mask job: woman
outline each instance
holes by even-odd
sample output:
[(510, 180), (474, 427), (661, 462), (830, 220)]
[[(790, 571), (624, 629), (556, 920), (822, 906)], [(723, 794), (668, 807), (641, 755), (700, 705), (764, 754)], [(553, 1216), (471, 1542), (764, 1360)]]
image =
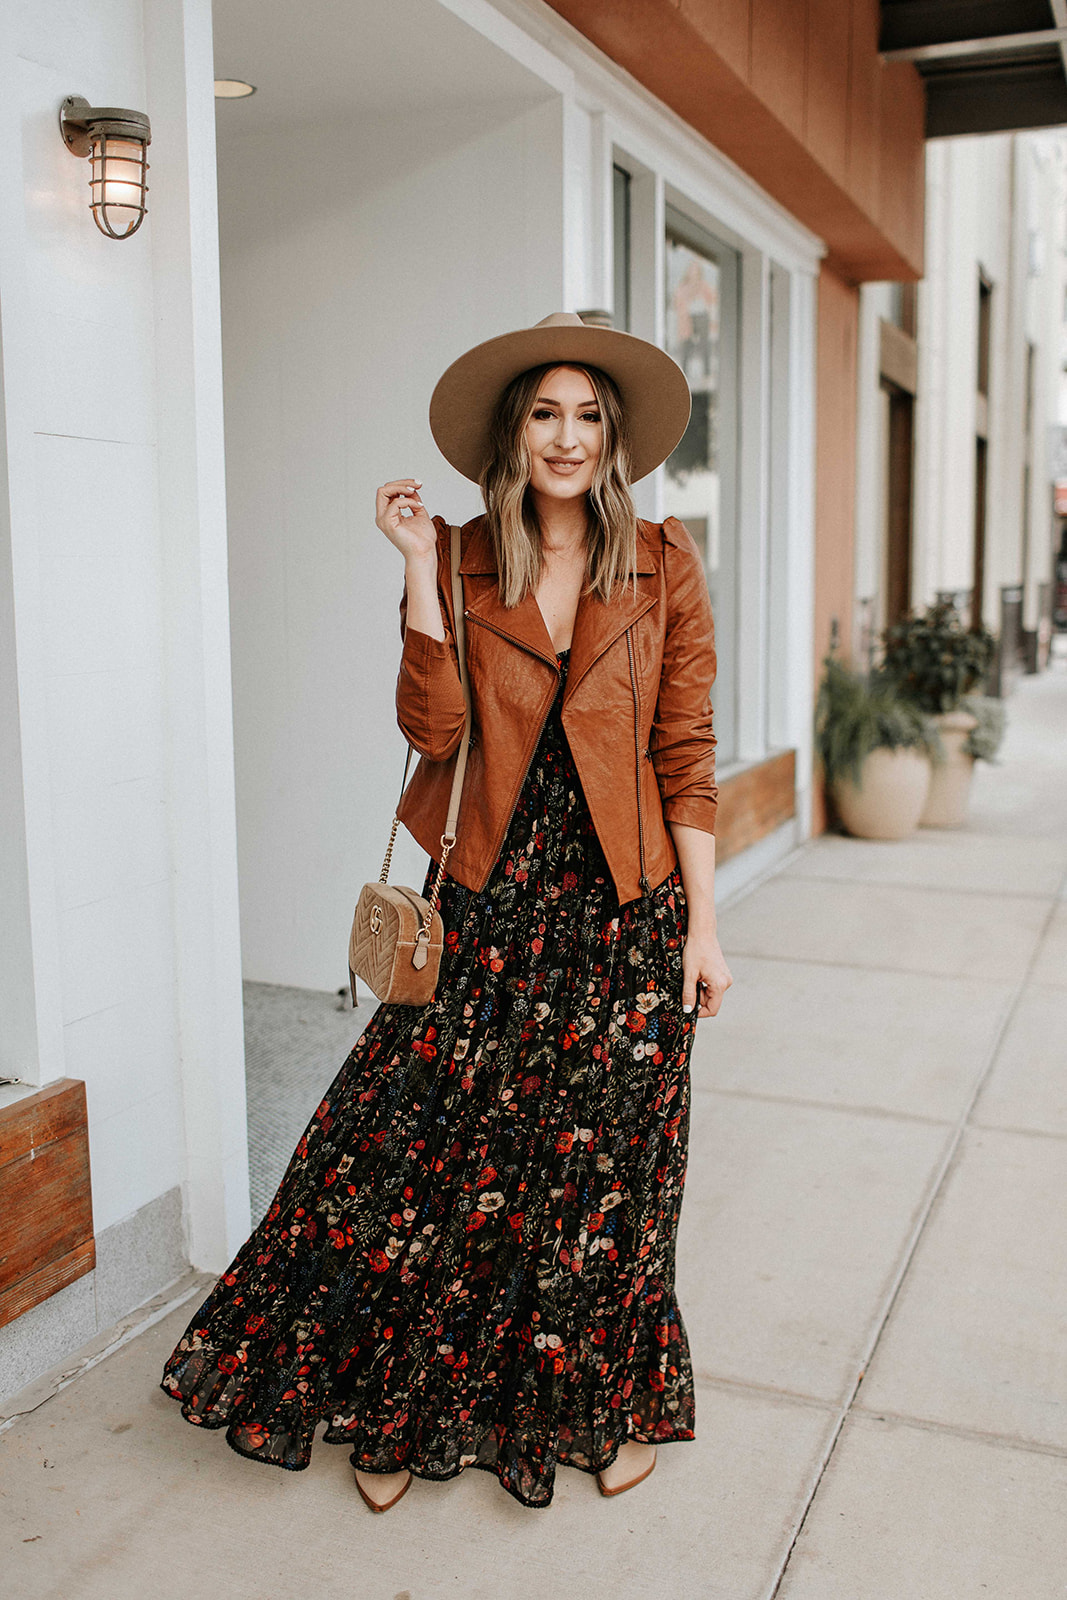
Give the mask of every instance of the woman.
[[(672, 1275), (688, 1133), (688, 1071), (696, 1018), (715, 1014), (731, 979), (716, 938), (714, 904), (714, 749), (709, 696), (715, 663), (710, 606), (699, 553), (681, 523), (636, 520), (628, 484), (663, 461), (686, 427), (690, 397), (681, 370), (655, 345), (560, 314), (477, 347), (451, 365), (433, 392), (430, 426), (446, 458), (481, 484), (487, 512), (463, 528), (464, 616), (474, 721), (458, 825), (439, 904), (447, 936), (434, 998), (428, 1006), (379, 1005), (308, 1125), (267, 1214), (203, 1303), (165, 1364), (161, 1385), (194, 1424), (220, 1429), (237, 1452), (296, 1471), (307, 1466), (318, 1421), (328, 1442), (349, 1444), (361, 1497), (377, 1512), (393, 1506), (416, 1477), (446, 1479), (471, 1466), (491, 1470), (523, 1505), (548, 1505), (558, 1462), (596, 1474), (603, 1494), (616, 1494), (648, 1477), (660, 1443), (693, 1437), (693, 1377)], [(397, 812), (433, 857), (439, 844), (465, 709), (456, 651), (447, 524), (426, 514), (417, 479), (398, 479), (377, 490), (377, 525), (405, 557), (398, 721), (423, 758)]]

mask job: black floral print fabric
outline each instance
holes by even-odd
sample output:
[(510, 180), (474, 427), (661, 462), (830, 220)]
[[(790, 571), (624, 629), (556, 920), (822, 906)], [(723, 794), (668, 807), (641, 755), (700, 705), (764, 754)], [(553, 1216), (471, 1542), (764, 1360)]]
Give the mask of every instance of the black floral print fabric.
[(561, 688), (546, 723), (494, 870), (481, 893), (445, 878), (441, 906), (446, 938), (435, 999), (428, 1007), (379, 1006), (307, 1125), (266, 1215), (192, 1318), (165, 1365), (161, 1385), (192, 1424), (221, 1430), (236, 1452), (292, 1471), (307, 1467), (317, 1424), (362, 1470), (447, 1480), (469, 1466), (491, 1470), (518, 1501), (538, 1508), (550, 1503), (558, 1463), (594, 1472), (610, 1464), (625, 1439), (659, 1443), (693, 1438), (694, 1392), (688, 1344), (674, 1289), (675, 1242), (686, 1167), (693, 1016), (682, 1013), (682, 957), (687, 908), (678, 868), (648, 895), (620, 906), (583, 797), (559, 714)]

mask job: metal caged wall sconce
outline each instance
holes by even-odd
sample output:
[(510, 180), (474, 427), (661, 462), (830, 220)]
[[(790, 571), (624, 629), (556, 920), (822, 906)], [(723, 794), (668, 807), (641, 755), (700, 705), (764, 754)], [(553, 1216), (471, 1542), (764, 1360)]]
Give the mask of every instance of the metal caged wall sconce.
[(150, 120), (146, 114), (120, 108), (91, 106), (83, 97), (71, 95), (63, 100), (58, 118), (64, 143), (74, 155), (91, 158), (90, 205), (96, 225), (108, 238), (121, 239), (130, 237), (139, 228), (146, 212), (147, 170), (146, 149), (151, 140)]

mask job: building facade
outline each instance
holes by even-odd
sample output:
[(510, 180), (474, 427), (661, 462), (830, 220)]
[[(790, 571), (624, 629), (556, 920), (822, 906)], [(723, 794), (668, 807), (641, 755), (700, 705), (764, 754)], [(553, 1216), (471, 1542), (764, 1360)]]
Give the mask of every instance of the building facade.
[(927, 147), (926, 272), (919, 285), (868, 284), (861, 291), (854, 632), (861, 661), (877, 657), (880, 631), (908, 608), (951, 597), (966, 622), (981, 619), (998, 637), (993, 690), (1007, 695), (1017, 673), (1041, 670), (1047, 661), (1053, 622), (1055, 565), (1061, 537), (1055, 497), (1057, 430), (1062, 425), (1063, 351), (1067, 287), (1064, 223), (1067, 192), (1067, 141), (1056, 131), (931, 140)]
[[(477, 492), (436, 455), (425, 414), (432, 382), (474, 342), (564, 308), (628, 328), (669, 348), (690, 376), (694, 420), (673, 458), (637, 489), (642, 516), (681, 515), (703, 549), (717, 621), (721, 892), (737, 891), (823, 824), (810, 732), (817, 667), (831, 640), (855, 648), (875, 559), (855, 534), (876, 519), (861, 446), (870, 430), (869, 329), (924, 265), (924, 88), (916, 65), (879, 54), (879, 6), (866, 0), (807, 5), (542, 4), (542, 0), (367, 0), (348, 8), (199, 0), (92, 0), (82, 7), (8, 8), (0, 37), (0, 108), (11, 158), (0, 177), (0, 443), (4, 929), (0, 1177), (20, 1243), (0, 1275), (0, 1393), (9, 1394), (174, 1280), (185, 1264), (220, 1271), (249, 1232), (241, 980), (339, 989), (355, 890), (378, 869), (404, 759), (393, 710), (401, 565), (373, 522), (375, 486), (403, 472), (420, 476), (431, 510), (461, 521), (478, 511)], [(151, 115), (149, 215), (135, 236), (116, 243), (93, 227), (84, 169), (62, 145), (56, 110), (69, 93)], [(917, 501), (914, 587), (959, 576), (928, 553), (931, 511)], [(985, 580), (991, 607), (1006, 580), (999, 533), (990, 533)], [(395, 856), (397, 879), (413, 882), (426, 863), (410, 840)], [(247, 79), (256, 94), (214, 104), (213, 78)]]

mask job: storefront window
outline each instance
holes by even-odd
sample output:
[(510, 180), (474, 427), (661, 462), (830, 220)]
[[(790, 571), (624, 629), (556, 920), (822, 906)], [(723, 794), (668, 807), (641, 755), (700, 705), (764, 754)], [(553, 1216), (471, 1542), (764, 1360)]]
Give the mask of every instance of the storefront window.
[(716, 628), (718, 674), (713, 696), (719, 759), (724, 765), (736, 755), (737, 519), (736, 501), (738, 390), (739, 264), (737, 253), (668, 205), (666, 216), (665, 289), (665, 347), (686, 373), (692, 394), (692, 411), (687, 431), (665, 465), (664, 514), (677, 516), (690, 530), (704, 558)]

